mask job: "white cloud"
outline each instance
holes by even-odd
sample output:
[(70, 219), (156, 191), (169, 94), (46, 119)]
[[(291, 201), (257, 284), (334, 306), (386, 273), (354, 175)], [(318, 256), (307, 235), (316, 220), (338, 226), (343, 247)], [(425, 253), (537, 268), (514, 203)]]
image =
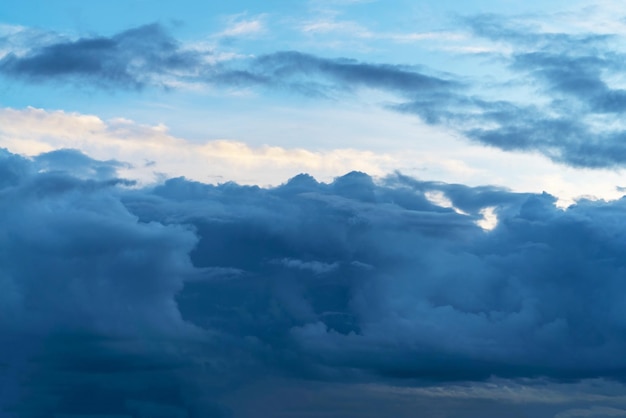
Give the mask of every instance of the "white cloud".
[(487, 207), (480, 210), (480, 214), (484, 217), (475, 223), (483, 229), (487, 231), (493, 230), (497, 226), (498, 220), (494, 207)]
[(297, 259), (288, 258), (284, 258), (276, 262), (288, 268), (299, 270), (307, 270), (312, 272), (316, 274), (323, 274), (328, 273), (335, 270), (339, 267), (339, 263), (336, 262), (332, 263), (327, 263), (315, 260), (311, 261), (305, 261)]
[(266, 31), (265, 21), (265, 16), (263, 15), (257, 16), (253, 18), (247, 19), (242, 18), (242, 15), (236, 15), (228, 18), (227, 21), (227, 27), (222, 31), (215, 35), (217, 37), (241, 37), (261, 34)]
[(332, 17), (313, 20), (309, 20), (301, 23), (300, 30), (307, 34), (340, 34), (355, 38), (378, 40), (385, 40), (400, 43), (406, 43), (428, 41), (460, 41), (464, 40), (468, 37), (462, 33), (443, 31), (413, 32), (376, 32), (371, 30), (355, 21), (343, 20), (336, 20)]
[(434, 204), (445, 208), (449, 208), (453, 209), (456, 213), (468, 215), (467, 213), (455, 207), (452, 202), (442, 191), (435, 190), (425, 192), (425, 196), (430, 202)]
[(626, 4), (623, 0), (597, 0), (595, 1), (585, 1), (574, 3), (572, 7), (568, 10), (552, 14), (548, 20), (544, 16), (535, 18), (531, 17), (524, 19), (548, 33), (560, 33), (583, 34), (588, 33), (626, 36), (626, 22), (624, 19), (624, 8)]
[(340, 33), (349, 34), (356, 37), (365, 38), (370, 38), (375, 35), (367, 29), (358, 23), (351, 21), (337, 21), (333, 19), (320, 19), (316, 20), (311, 20), (303, 23), (300, 28), (303, 32), (312, 34), (319, 33)]
[(26, 27), (19, 25), (4, 24), (0, 23), (0, 36), (14, 35), (25, 30), (27, 28)]

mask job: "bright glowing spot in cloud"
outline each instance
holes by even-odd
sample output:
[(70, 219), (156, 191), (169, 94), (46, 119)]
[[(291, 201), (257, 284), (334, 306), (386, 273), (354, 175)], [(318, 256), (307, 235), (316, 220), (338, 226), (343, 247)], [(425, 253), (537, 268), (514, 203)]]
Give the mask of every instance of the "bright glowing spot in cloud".
[(456, 212), (460, 214), (467, 215), (466, 212), (454, 206), (452, 202), (443, 192), (436, 190), (430, 191), (425, 192), (425, 197), (432, 203), (438, 206), (446, 208), (451, 208)]
[(487, 231), (493, 230), (498, 224), (498, 219), (494, 207), (487, 207), (480, 210), (480, 214), (484, 217), (476, 222), (476, 224), (483, 229)]

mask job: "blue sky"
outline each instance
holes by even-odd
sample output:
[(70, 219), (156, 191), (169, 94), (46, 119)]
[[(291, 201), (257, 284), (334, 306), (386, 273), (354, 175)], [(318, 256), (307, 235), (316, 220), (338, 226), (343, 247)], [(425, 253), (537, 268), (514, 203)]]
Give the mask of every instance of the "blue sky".
[(626, 146), (625, 3), (621, 1), (581, 2), (315, 0), (296, 2), (105, 1), (24, 1), (0, 5), (0, 283), (0, 408), (7, 417), (99, 417), (416, 416), (462, 418), (510, 416), (564, 418), (626, 416), (625, 382), (624, 227)]

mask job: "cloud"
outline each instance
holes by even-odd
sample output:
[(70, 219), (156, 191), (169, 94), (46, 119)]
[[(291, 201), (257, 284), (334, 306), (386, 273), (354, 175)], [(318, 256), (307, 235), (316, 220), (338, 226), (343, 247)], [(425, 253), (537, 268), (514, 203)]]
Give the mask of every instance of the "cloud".
[(8, 53), (0, 61), (0, 72), (11, 77), (37, 82), (56, 80), (87, 82), (106, 87), (140, 88), (148, 84), (162, 84), (158, 79), (175, 73), (184, 74), (187, 69), (197, 67), (202, 60), (202, 55), (193, 51), (185, 51), (158, 23), (130, 29), (110, 37), (101, 37), (81, 38), (76, 40), (34, 43), (27, 52)]
[(480, 15), (467, 20), (475, 35), (508, 45), (511, 52), (505, 57), (511, 70), (516, 76), (527, 78), (526, 84), (535, 89), (544, 104), (503, 103), (492, 110), (482, 106), (486, 111), (482, 116), (487, 121), (495, 122), (495, 127), (490, 128), (480, 127), (466, 131), (469, 137), (497, 147), (524, 150), (538, 150), (556, 161), (580, 167), (621, 167), (624, 163), (623, 136), (626, 131), (619, 121), (624, 109), (625, 89), (609, 85), (609, 80), (618, 73), (623, 61), (623, 56), (616, 44), (616, 35), (585, 33), (545, 32), (523, 21), (516, 20), (508, 21), (494, 15)]
[[(239, 141), (218, 139), (201, 142), (188, 140), (172, 135), (164, 125), (150, 126), (119, 118), (106, 121), (94, 116), (58, 111), (46, 111), (42, 109), (28, 108), (23, 110), (9, 109), (0, 109), (0, 145), (18, 153), (31, 156), (65, 148), (79, 149), (93, 157), (106, 160), (121, 158), (130, 163), (115, 166), (125, 176), (148, 184), (161, 177), (185, 176), (197, 180), (216, 182), (236, 179), (241, 182), (256, 184), (280, 184), (286, 177), (293, 176), (303, 171), (311, 172), (321, 177), (330, 179), (348, 170), (359, 169), (378, 175), (386, 174), (394, 159), (391, 155), (349, 148), (314, 151), (301, 148), (287, 148), (266, 145), (254, 147)], [(63, 169), (64, 164), (56, 164), (52, 169)], [(59, 153), (65, 155), (67, 150)]]
[(586, 409), (573, 409), (557, 414), (554, 418), (562, 418), (585, 417), (621, 417), (626, 416), (626, 410), (609, 407), (594, 407)]
[[(342, 90), (359, 86), (386, 89), (397, 92), (441, 91), (457, 86), (458, 82), (439, 78), (420, 73), (411, 68), (393, 65), (361, 63), (350, 59), (326, 59), (298, 52), (279, 52), (245, 60), (240, 58), (234, 66), (219, 65), (211, 60), (212, 52), (199, 49), (185, 48), (180, 44), (160, 25), (152, 24), (128, 30), (110, 37), (83, 38), (73, 41), (58, 41), (38, 44), (34, 41), (27, 52), (8, 53), (0, 61), (0, 72), (8, 76), (34, 81), (64, 80), (93, 83), (100, 85), (127, 88), (135, 88), (150, 85), (164, 85), (164, 79), (170, 76), (173, 80), (200, 82), (219, 85), (288, 86), (292, 88), (310, 91), (316, 89), (316, 82), (307, 78), (327, 77), (331, 83), (325, 85), (328, 90)], [(262, 28), (259, 19), (233, 22), (234, 27), (221, 34), (231, 36), (257, 32)]]
[(401, 43), (408, 43), (426, 41), (459, 41), (465, 37), (459, 33), (441, 31), (419, 32), (378, 32), (372, 31), (358, 23), (354, 21), (346, 20), (337, 20), (333, 16), (304, 21), (299, 25), (299, 29), (305, 34), (313, 35), (338, 34), (350, 38), (358, 38), (376, 41), (384, 40)]
[[(365, 174), (353, 173), (324, 185), (302, 176), (272, 190), (231, 185), (209, 186), (171, 179), (153, 192), (165, 201), (156, 214), (146, 200), (125, 202), (143, 220), (180, 217), (184, 206), (193, 206), (193, 220), (201, 239), (191, 258), (198, 267), (218, 266), (241, 269), (245, 274), (226, 282), (206, 283), (182, 291), (180, 306), (186, 320), (202, 324), (208, 315), (219, 315), (220, 332), (242, 329), (271, 346), (287, 337), (299, 357), (306, 358), (308, 373), (323, 375), (331, 370), (349, 377), (354, 369), (384, 378), (482, 379), (494, 374), (507, 377), (549, 376), (553, 378), (620, 377), (622, 340), (618, 331), (621, 324), (621, 297), (614, 287), (620, 286), (621, 242), (614, 230), (624, 203), (581, 202), (565, 211), (555, 208), (552, 196), (515, 194), (494, 188), (474, 189), (461, 186), (419, 182), (405, 177), (392, 177), (377, 185)], [(438, 190), (467, 215), (432, 204), (425, 195), (426, 190)], [(486, 207), (494, 207), (499, 224), (488, 233), (475, 224)], [(209, 307), (240, 303), (241, 311), (216, 313)], [(337, 266), (311, 276), (312, 266)], [(268, 321), (284, 323), (267, 334)], [(266, 312), (275, 302), (279, 307), (270, 320)], [(249, 321), (250, 315), (265, 319), (258, 324)], [(368, 264), (372, 269), (358, 268), (359, 264)], [(268, 299), (258, 299), (259, 291)], [(273, 358), (279, 365), (285, 359)], [(191, 307), (184, 300), (194, 300)]]
[[(565, 210), (555, 208), (552, 195), (514, 193), (504, 189), (421, 181), (397, 174), (375, 181), (365, 173), (353, 172), (325, 184), (303, 174), (271, 189), (227, 183), (214, 186), (177, 177), (148, 188), (138, 188), (117, 178), (121, 162), (96, 160), (66, 149), (28, 159), (3, 151), (0, 160), (0, 245), (4, 269), (0, 278), (0, 341), (0, 356), (7, 365), (0, 378), (5, 388), (0, 405), (16, 416), (73, 415), (188, 416), (201, 415), (228, 416), (226, 398), (266, 378), (331, 381), (349, 388), (354, 384), (417, 386), (484, 381), (492, 376), (513, 379), (546, 377), (560, 382), (594, 377), (624, 381), (624, 249), (624, 201), (581, 201)], [(498, 222), (490, 231), (476, 225), (489, 207)], [(445, 208), (432, 201), (433, 194), (449, 204)]]
[(412, 69), (400, 66), (391, 65), (362, 63), (355, 60), (345, 59), (326, 59), (296, 52), (282, 52), (259, 57), (254, 64), (254, 68), (270, 80), (284, 82), (292, 78), (311, 76), (315, 77), (319, 76), (327, 77), (335, 83), (332, 87), (339, 88), (348, 88), (361, 86), (399, 92), (430, 93), (444, 92), (459, 85), (454, 81), (446, 80), (420, 73)]
[(215, 35), (217, 37), (224, 37), (228, 38), (255, 35), (265, 32), (266, 28), (264, 22), (264, 17), (263, 15), (250, 19), (246, 19), (242, 18), (242, 15), (237, 15), (230, 18), (228, 23), (228, 27), (221, 32)]
[(305, 261), (294, 259), (285, 258), (276, 262), (280, 263), (286, 267), (306, 271), (310, 271), (316, 274), (322, 274), (330, 272), (334, 270), (338, 267), (338, 263), (325, 263), (313, 260), (314, 261)]
[[(106, 120), (94, 115), (30, 108), (20, 109), (0, 108), (0, 145), (13, 152), (29, 156), (66, 148), (78, 149), (93, 158), (106, 161), (117, 159), (126, 162), (117, 168), (120, 175), (144, 185), (168, 177), (184, 176), (192, 180), (214, 183), (232, 180), (242, 184), (278, 185), (286, 179), (305, 171), (323, 181), (330, 181), (335, 177), (349, 171), (363, 171), (375, 176), (384, 176), (397, 170), (410, 175), (450, 182), (474, 185), (506, 183), (512, 190), (541, 192), (546, 191), (559, 198), (559, 206), (566, 207), (580, 197), (617, 199), (623, 194), (616, 186), (624, 184), (620, 173), (612, 170), (581, 171), (557, 165), (538, 155), (508, 154), (495, 148), (487, 149), (426, 125), (416, 127), (411, 116), (383, 110), (374, 105), (365, 108), (344, 110), (336, 107), (329, 111), (263, 109), (259, 115), (249, 115), (249, 123), (239, 131), (230, 117), (215, 116), (212, 127), (218, 132), (230, 130), (232, 139), (193, 140), (176, 135), (164, 124), (146, 125), (128, 119), (116, 118)], [(332, 127), (335, 136), (340, 137), (345, 148), (336, 148), (336, 142), (329, 141), (328, 126)], [(269, 146), (263, 144), (268, 137), (284, 146)], [(318, 142), (328, 140), (326, 145), (311, 149), (309, 144)], [(285, 120), (284, 125), (268, 124), (269, 119)], [(416, 137), (430, 140), (411, 143)], [(293, 143), (293, 137), (299, 137), (299, 143)]]
[(319, 19), (315, 20), (310, 20), (302, 23), (299, 29), (305, 33), (319, 34), (317, 33), (331, 33), (336, 32), (349, 34), (353, 36), (368, 38), (372, 37), (372, 33), (364, 27), (353, 21), (338, 21), (334, 19)]
[[(297, 51), (282, 51), (256, 56), (237, 54), (226, 60), (219, 58), (224, 54), (196, 45), (179, 43), (160, 25), (154, 24), (131, 29), (109, 37), (90, 37), (70, 41), (51, 36), (33, 37), (29, 42), (19, 41), (25, 30), (9, 30), (2, 43), (8, 51), (0, 60), (0, 74), (32, 82), (68, 82), (114, 88), (133, 89), (150, 86), (177, 88), (182, 85), (208, 85), (220, 88), (248, 88), (283, 89), (314, 97), (345, 100), (352, 93), (375, 90), (391, 94), (384, 106), (388, 109), (417, 116), (428, 124), (455, 130), (473, 141), (508, 151), (539, 152), (556, 162), (576, 167), (605, 168), (623, 167), (626, 156), (623, 139), (626, 130), (620, 118), (626, 107), (626, 88), (618, 81), (624, 58), (619, 45), (620, 34), (543, 31), (530, 21), (493, 15), (478, 15), (462, 20), (473, 36), (500, 46), (484, 53), (499, 60), (513, 79), (494, 86), (476, 78), (441, 73), (421, 67), (364, 62), (346, 58), (325, 58)], [(236, 20), (227, 32), (237, 36), (262, 31), (261, 19)], [(331, 31), (349, 29), (346, 22), (314, 22), (306, 28), (315, 31)], [(409, 39), (401, 35), (387, 34), (389, 39)], [(431, 34), (409, 35), (411, 39)], [(515, 89), (526, 89), (522, 95)]]
[[(170, 341), (197, 338), (198, 332), (182, 319), (173, 298), (183, 286), (183, 279), (194, 271), (188, 254), (196, 243), (196, 235), (186, 226), (142, 223), (121, 204), (118, 187), (126, 184), (111, 176), (119, 165), (115, 162), (97, 162), (77, 152), (59, 151), (30, 160), (2, 151), (0, 158), (2, 172), (1, 239), (3, 271), (1, 280), (0, 317), (2, 362), (6, 362), (0, 380), (4, 389), (0, 400), (5, 416), (38, 416), (65, 413), (82, 414), (81, 409), (104, 410), (109, 401), (113, 410), (126, 400), (151, 400), (150, 390), (135, 385), (139, 375), (155, 375), (154, 387), (167, 386), (163, 373), (170, 379), (174, 377), (171, 371), (182, 361), (162, 354)], [(122, 388), (115, 375), (122, 372), (129, 377), (128, 385), (135, 388)], [(92, 393), (87, 399), (82, 396), (81, 385)]]

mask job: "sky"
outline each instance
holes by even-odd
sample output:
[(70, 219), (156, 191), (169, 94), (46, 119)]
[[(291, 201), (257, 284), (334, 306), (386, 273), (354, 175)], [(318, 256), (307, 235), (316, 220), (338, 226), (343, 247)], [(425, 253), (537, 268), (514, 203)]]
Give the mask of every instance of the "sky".
[(395, 417), (475, 418), (524, 417), (543, 418), (626, 417), (626, 126), (622, 120), (626, 110), (626, 1), (303, 0), (294, 2), (118, 0), (105, 2), (25, 0), (0, 4), (0, 414), (4, 418)]

